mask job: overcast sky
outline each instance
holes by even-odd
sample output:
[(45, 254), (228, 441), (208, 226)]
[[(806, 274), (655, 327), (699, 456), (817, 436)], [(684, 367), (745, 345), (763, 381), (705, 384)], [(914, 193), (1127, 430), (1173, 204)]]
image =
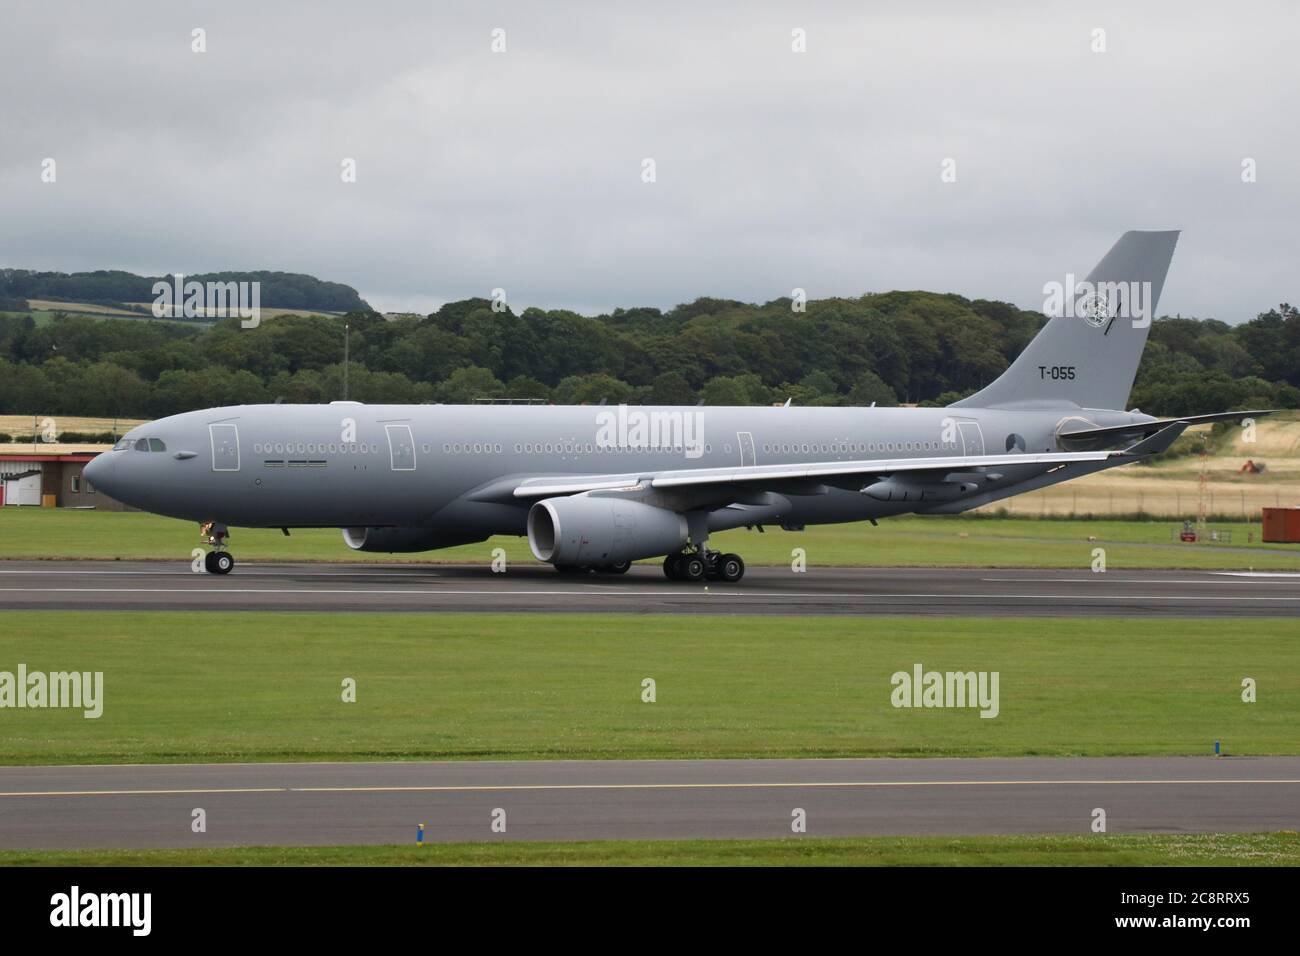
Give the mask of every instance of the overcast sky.
[[(71, 271), (113, 267), (151, 274), (262, 268), (303, 272), (355, 286), (377, 309), (430, 311), (443, 302), (506, 289), (510, 304), (602, 311), (617, 306), (670, 306), (705, 294), (761, 302), (805, 288), (810, 298), (919, 287), (1042, 307), (1042, 283), (1089, 270), (1125, 229), (1184, 229), (1159, 311), (1240, 321), (1300, 294), (1299, 3), (1043, 3), (964, 3), (725, 3), (247, 2), (0, 0), (0, 266)], [(357, 182), (341, 182), (343, 159), (356, 159)], [(193, 29), (206, 30), (206, 53), (191, 52)], [(806, 30), (806, 53), (792, 52), (792, 30)], [(1242, 183), (1243, 159), (1256, 161), (1257, 182)], [(45, 158), (56, 160), (57, 182), (41, 182)], [(642, 182), (643, 159), (655, 160), (656, 182)], [(946, 158), (955, 159), (956, 183), (940, 179)], [(505, 53), (491, 52), (495, 28), (505, 30)], [(1093, 52), (1096, 28), (1104, 30), (1105, 52)]]

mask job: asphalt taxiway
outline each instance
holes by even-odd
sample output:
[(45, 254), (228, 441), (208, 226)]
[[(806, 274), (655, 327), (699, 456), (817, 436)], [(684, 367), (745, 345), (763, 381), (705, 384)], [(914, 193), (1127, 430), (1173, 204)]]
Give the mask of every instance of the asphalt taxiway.
[[(1097, 808), (1106, 810), (1107, 832), (1250, 832), (1295, 829), (1300, 819), (1300, 757), (1220, 758), (1155, 758), (873, 759), (347, 763), (0, 767), (0, 849), (371, 844), (414, 842), (417, 824), (424, 824), (427, 841), (790, 837), (795, 810), (804, 810), (808, 835), (1088, 834)], [(203, 809), (207, 831), (196, 833), (191, 823), (196, 809)]]
[(121, 561), (4, 561), (0, 563), (0, 610), (36, 609), (217, 611), (238, 610), (405, 612), (433, 611), (602, 612), (712, 614), (1005, 616), (1300, 617), (1300, 573), (1283, 573), (989, 569), (811, 568), (799, 574), (786, 567), (751, 567), (739, 584), (669, 582), (655, 565), (638, 565), (625, 575), (562, 576), (546, 565), (513, 567), (498, 575), (485, 566), (241, 563), (227, 576), (193, 573), (185, 563)]

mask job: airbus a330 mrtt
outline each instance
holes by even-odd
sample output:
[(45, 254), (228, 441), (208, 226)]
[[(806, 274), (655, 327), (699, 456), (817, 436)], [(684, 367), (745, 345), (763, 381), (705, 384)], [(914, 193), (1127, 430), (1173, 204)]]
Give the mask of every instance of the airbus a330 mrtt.
[(340, 527), (347, 546), (361, 551), (420, 552), (507, 535), (526, 535), (534, 557), (564, 571), (625, 572), (633, 561), (662, 556), (669, 579), (738, 581), (745, 571), (742, 557), (708, 548), (711, 533), (741, 527), (801, 529), (807, 525), (875, 519), (909, 513), (950, 514), (1134, 461), (1163, 450), (1191, 423), (1241, 417), (1246, 411), (1161, 420), (1125, 408), (1179, 233), (1131, 231), (1123, 235), (1005, 372), (980, 392), (945, 408), (826, 407), (635, 407), (621, 406), (280, 404), (220, 407), (172, 416), (132, 429), (114, 448), (88, 463), (85, 478), (114, 498), (142, 509), (199, 522), (212, 547), (204, 564), (214, 574), (232, 570), (228, 527)]

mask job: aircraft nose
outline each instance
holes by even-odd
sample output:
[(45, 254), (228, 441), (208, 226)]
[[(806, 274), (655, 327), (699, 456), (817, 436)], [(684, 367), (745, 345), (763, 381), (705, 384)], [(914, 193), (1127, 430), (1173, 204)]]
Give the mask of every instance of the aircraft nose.
[(112, 476), (115, 469), (115, 460), (112, 453), (101, 453), (86, 464), (83, 473), (86, 480), (96, 487), (111, 495), (113, 491), (112, 484)]

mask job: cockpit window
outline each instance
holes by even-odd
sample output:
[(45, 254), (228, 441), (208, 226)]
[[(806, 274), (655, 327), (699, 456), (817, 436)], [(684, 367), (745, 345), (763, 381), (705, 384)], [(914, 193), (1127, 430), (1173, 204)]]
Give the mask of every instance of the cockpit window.
[(135, 441), (134, 448), (137, 451), (149, 451), (149, 444), (148, 439), (142, 438)]
[(133, 443), (128, 439), (120, 439), (113, 447), (112, 451), (119, 451), (129, 449)]
[(166, 446), (161, 439), (151, 438), (148, 441), (150, 451), (155, 452), (166, 452)]

